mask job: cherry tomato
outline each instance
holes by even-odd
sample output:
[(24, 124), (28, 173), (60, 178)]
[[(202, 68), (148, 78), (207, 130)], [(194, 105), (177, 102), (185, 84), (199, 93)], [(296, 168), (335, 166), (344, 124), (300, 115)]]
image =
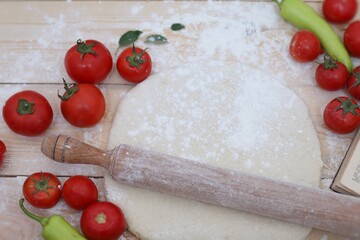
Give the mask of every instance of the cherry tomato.
[(22, 188), (23, 194), (25, 198), (29, 203), (35, 207), (42, 208), (50, 208), (56, 205), (61, 197), (61, 183), (59, 179), (54, 175), (48, 172), (37, 172), (30, 175), (25, 181)]
[(360, 99), (360, 66), (359, 66), (355, 68), (351, 74), (348, 80), (347, 85), (348, 92), (354, 97), (357, 99)]
[(324, 0), (322, 6), (322, 11), (326, 20), (327, 20), (332, 23), (345, 23), (351, 20), (355, 15), (357, 11), (357, 0)]
[(82, 83), (88, 83), (92, 84), (101, 82), (107, 77), (110, 72), (112, 68), (113, 63), (111, 54), (104, 44), (98, 41), (94, 40), (88, 40), (84, 41), (78, 40), (76, 45), (72, 46), (67, 52), (64, 60), (65, 68), (68, 74), (75, 82)]
[(0, 168), (2, 165), (4, 160), (4, 156), (6, 151), (6, 146), (4, 142), (0, 140)]
[(6, 102), (3, 108), (3, 116), (4, 120), (10, 129), (16, 133), (21, 135), (28, 136), (36, 136), (41, 134), (47, 130), (51, 124), (53, 119), (53, 112), (51, 107), (47, 99), (42, 95), (34, 91), (29, 90), (25, 90), (17, 93), (11, 96)]
[(98, 200), (98, 190), (95, 184), (91, 179), (86, 176), (80, 175), (76, 175), (71, 177), (64, 182), (62, 193), (63, 198), (66, 204), (72, 208), (78, 210), (84, 209), (91, 204)]
[(116, 240), (122, 235), (126, 228), (126, 221), (124, 215), (122, 211), (119, 207), (114, 204), (110, 202), (95, 202), (86, 208), (83, 212), (80, 220), (80, 224), (82, 231), (86, 237), (90, 240)]
[(348, 72), (346, 66), (340, 62), (337, 61), (331, 58), (329, 55), (325, 54), (324, 57), (324, 62), (320, 64), (317, 68), (315, 72), (315, 77), (316, 81), (320, 87), (326, 90), (332, 91), (337, 90), (343, 88), (348, 78)]
[(146, 79), (150, 75), (152, 67), (152, 63), (150, 55), (144, 49), (138, 48), (133, 45), (133, 47), (129, 47), (122, 51), (117, 60), (116, 64), (117, 70), (121, 77), (130, 82), (138, 83)]
[(305, 30), (301, 30), (297, 32), (296, 32), (294, 36), (292, 37), (289, 49), (290, 53), (290, 54), (296, 61), (301, 62), (309, 62), (315, 60), (322, 52), (322, 50), (321, 45), (319, 40), (315, 34), (309, 31)]
[(325, 123), (328, 128), (337, 133), (344, 134), (352, 132), (359, 126), (360, 122), (360, 110), (358, 105), (356, 101), (344, 96), (338, 97), (329, 102), (324, 111), (323, 118)]
[(343, 37), (344, 44), (350, 55), (354, 56), (355, 57), (360, 57), (360, 20), (358, 21), (352, 22), (346, 29), (344, 33), (344, 39)]
[(103, 118), (105, 111), (105, 99), (102, 93), (95, 85), (82, 83), (76, 84), (67, 84), (64, 79), (65, 92), (63, 96), (58, 95), (61, 100), (61, 112), (63, 116), (68, 122), (74, 126), (79, 127), (90, 127), (95, 125)]

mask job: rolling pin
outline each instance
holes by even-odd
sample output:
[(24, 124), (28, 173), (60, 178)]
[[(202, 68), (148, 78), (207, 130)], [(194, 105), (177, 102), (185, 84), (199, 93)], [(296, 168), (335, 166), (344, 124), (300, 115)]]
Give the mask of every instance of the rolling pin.
[(110, 151), (104, 151), (76, 139), (62, 135), (44, 137), (42, 142), (41, 151), (48, 157), (58, 162), (69, 163), (93, 164), (105, 167), (116, 181), (138, 187), (175, 195), (181, 197), (235, 209), (276, 219), (339, 234), (353, 238), (360, 239), (360, 198), (340, 194), (333, 192), (253, 175), (237, 171), (229, 170), (181, 158), (154, 152), (123, 144)]

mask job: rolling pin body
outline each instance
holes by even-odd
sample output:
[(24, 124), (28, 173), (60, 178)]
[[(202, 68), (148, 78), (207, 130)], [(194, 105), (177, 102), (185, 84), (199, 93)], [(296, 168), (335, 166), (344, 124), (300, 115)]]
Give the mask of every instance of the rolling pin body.
[(216, 167), (185, 159), (149, 151), (126, 145), (121, 145), (107, 153), (75, 139), (60, 135), (45, 138), (42, 145), (42, 152), (49, 157), (57, 161), (69, 163), (84, 163), (100, 165), (108, 169), (109, 173), (116, 181), (143, 188), (230, 208), (247, 212), (336, 233), (355, 238), (360, 238), (360, 198), (342, 195), (332, 192), (252, 175), (236, 171)]

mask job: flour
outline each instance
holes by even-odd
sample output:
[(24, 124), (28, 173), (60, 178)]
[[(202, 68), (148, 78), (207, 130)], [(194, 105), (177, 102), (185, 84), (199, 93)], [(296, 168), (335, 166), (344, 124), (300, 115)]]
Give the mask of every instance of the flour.
[[(302, 64), (294, 62), (290, 57), (288, 51), (288, 46), (292, 35), (297, 30), (280, 18), (276, 4), (264, 2), (254, 2), (247, 4), (240, 2), (209, 2), (191, 3), (185, 2), (174, 6), (172, 1), (164, 2), (165, 8), (158, 12), (148, 13), (146, 4), (152, 3), (134, 3), (128, 8), (129, 17), (141, 17), (143, 21), (134, 25), (130, 23), (126, 26), (123, 22), (123, 16), (111, 16), (111, 27), (105, 28), (101, 21), (106, 19), (95, 20), (95, 17), (89, 17), (86, 7), (79, 8), (71, 7), (76, 2), (67, 2), (69, 10), (60, 14), (50, 15), (35, 8), (30, 4), (25, 8), (29, 12), (42, 20), (46, 24), (39, 28), (35, 28), (33, 38), (27, 39), (32, 43), (23, 47), (28, 48), (19, 56), (12, 48), (17, 49), (21, 37), (21, 30), (17, 34), (16, 40), (5, 49), (0, 57), (0, 62), (13, 62), (14, 67), (0, 73), (0, 82), (59, 82), (62, 76), (67, 76), (62, 67), (64, 54), (79, 38), (84, 39), (95, 38), (105, 43), (113, 54), (113, 59), (116, 59), (115, 52), (119, 37), (129, 29), (138, 29), (143, 31), (143, 37), (151, 33), (161, 34), (168, 38), (169, 44), (158, 46), (145, 44), (141, 39), (136, 43), (141, 47), (147, 47), (154, 61), (153, 74), (158, 73), (170, 67), (175, 67), (188, 62), (198, 62), (211, 60), (232, 60), (249, 62), (267, 71), (286, 67), (287, 71), (278, 74), (294, 79), (301, 74), (312, 72), (313, 64)], [(180, 22), (187, 27), (181, 31), (172, 33), (169, 26), (176, 22)], [(305, 78), (297, 79), (301, 83), (315, 85), (313, 76), (305, 74)], [(119, 77), (115, 73), (107, 79), (107, 83), (114, 83), (119, 81)], [(181, 15), (177, 9), (183, 9), (188, 12)], [(98, 4), (99, 11), (103, 10), (101, 0)], [(359, 63), (359, 59), (354, 59), (355, 64)]]
[(144, 6), (140, 4), (135, 4), (131, 9), (131, 13), (132, 15), (136, 15), (140, 14), (140, 13), (144, 8)]
[[(18, 27), (17, 23), (13, 25), (11, 39), (7, 38), (6, 34), (2, 37), (6, 43), (6, 47), (1, 47), (0, 66), (11, 66), (0, 72), (0, 83), (10, 83), (0, 90), (3, 97), (12, 95), (9, 89), (19, 91), (28, 86), (24, 85), (15, 88), (12, 83), (61, 83), (61, 77), (68, 78), (63, 67), (63, 58), (68, 48), (75, 44), (77, 39), (97, 39), (105, 43), (113, 54), (114, 61), (118, 38), (127, 30), (138, 29), (144, 32), (142, 37), (152, 33), (164, 35), (170, 43), (159, 46), (146, 44), (140, 38), (136, 45), (147, 48), (153, 59), (153, 75), (159, 74), (171, 68), (181, 66), (188, 63), (204, 63), (210, 60), (225, 61), (233, 61), (246, 64), (249, 68), (241, 75), (251, 77), (251, 69), (261, 69), (263, 73), (271, 74), (273, 78), (264, 77), (264, 83), (252, 87), (259, 89), (260, 93), (268, 98), (263, 104), (270, 102), (283, 110), (274, 113), (252, 106), (252, 100), (257, 97), (250, 92), (236, 99), (240, 111), (246, 113), (241, 118), (224, 116), (218, 124), (219, 132), (233, 133), (210, 149), (204, 150), (204, 156), (208, 159), (219, 159), (219, 154), (227, 151), (220, 144), (229, 144), (249, 154), (255, 150), (259, 150), (261, 145), (271, 140), (271, 136), (266, 131), (266, 122), (270, 120), (278, 120), (274, 127), (278, 132), (283, 129), (280, 119), (297, 120), (296, 115), (286, 115), (294, 106), (295, 98), (288, 98), (282, 102), (273, 102), (272, 95), (267, 92), (271, 83), (275, 79), (290, 87), (301, 96), (305, 88), (316, 88), (313, 74), (316, 66), (314, 63), (298, 63), (289, 58), (288, 45), (292, 36), (297, 30), (279, 17), (277, 5), (270, 2), (243, 2), (229, 1), (186, 2), (176, 3), (172, 1), (164, 2), (165, 8), (155, 8), (150, 14), (148, 9), (152, 2), (133, 3), (126, 10), (126, 16), (112, 12), (98, 20), (96, 14), (90, 15), (86, 6), (77, 9), (77, 2), (67, 1), (68, 10), (61, 13), (53, 14), (34, 8), (30, 2), (25, 9), (32, 17), (28, 25), (32, 27), (29, 35), (23, 36), (23, 29)], [(193, 141), (204, 141), (205, 147), (208, 142), (200, 137), (191, 133), (191, 129), (196, 128), (194, 121), (201, 119), (208, 113), (196, 102), (187, 105), (179, 100), (174, 108), (191, 108), (190, 117), (193, 121), (176, 119), (158, 115), (155, 120), (156, 129), (144, 122), (128, 132), (129, 136), (136, 138), (144, 132), (153, 131), (164, 136), (163, 146), (171, 151), (176, 150), (170, 143), (176, 140), (175, 122), (190, 133), (181, 140), (180, 151), (190, 158), (199, 159), (196, 155), (188, 151), (192, 146)], [(328, 163), (327, 176), (331, 178), (348, 145), (349, 141), (324, 130), (326, 150), (336, 149), (327, 158)], [(192, 94), (200, 94), (206, 81), (213, 81), (204, 75), (186, 85), (187, 92), (172, 91), (173, 96), (179, 99), (188, 97)], [(260, 168), (262, 172), (276, 166), (268, 158), (257, 164), (253, 161), (254, 154), (244, 160), (243, 169), (252, 170)], [(280, 142), (273, 149), (276, 156), (289, 157), (289, 153), (281, 150), (287, 147), (293, 147), (295, 143), (289, 139)], [(114, 71), (101, 87), (104, 93), (107, 84), (124, 83)], [(169, 27), (176, 22), (180, 22), (185, 25), (185, 29), (174, 33)], [(143, 114), (154, 111), (154, 107), (145, 100)], [(239, 133), (230, 128), (232, 121), (239, 123)], [(219, 94), (211, 101), (223, 101), (226, 96)], [(236, 151), (228, 153), (231, 159), (237, 159), (239, 155)], [(282, 174), (278, 177), (287, 181), (292, 177), (287, 174)], [(99, 11), (104, 11), (102, 6), (106, 4), (100, 1), (96, 3)], [(188, 69), (180, 68), (176, 74), (188, 74)], [(85, 140), (96, 139), (93, 135), (85, 132)], [(305, 136), (304, 130), (300, 128), (295, 130), (296, 134)], [(150, 145), (154, 139), (148, 136), (143, 140)], [(360, 59), (353, 58), (354, 66), (360, 65)], [(302, 99), (306, 102), (317, 101), (313, 99)], [(186, 10), (187, 14), (181, 14), (179, 10)], [(260, 78), (261, 73), (257, 73), (256, 78)], [(103, 130), (99, 124), (99, 133)], [(223, 77), (220, 70), (218, 77)], [(138, 23), (139, 17), (143, 21)], [(120, 6), (126, 8), (126, 4)]]

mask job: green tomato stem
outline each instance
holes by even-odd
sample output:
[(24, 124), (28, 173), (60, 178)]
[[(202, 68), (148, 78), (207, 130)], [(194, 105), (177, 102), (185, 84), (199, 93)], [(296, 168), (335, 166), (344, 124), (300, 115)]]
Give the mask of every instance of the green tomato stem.
[(323, 63), (324, 69), (332, 69), (337, 68), (337, 61), (330, 56), (331, 55), (325, 54), (324, 57), (324, 61)]
[(27, 101), (29, 100), (23, 99), (19, 99), (18, 102), (18, 106), (17, 111), (20, 115), (33, 114), (34, 112), (34, 108), (33, 110), (34, 104), (34, 103)]
[(346, 114), (350, 112), (352, 114), (355, 116), (359, 115), (358, 114), (355, 110), (355, 109), (359, 109), (359, 107), (358, 105), (353, 103), (351, 99), (349, 98), (345, 100), (341, 99), (342, 98), (337, 98), (337, 99), (341, 104), (340, 106), (335, 109), (335, 111), (339, 111), (342, 110), (342, 117), (345, 117)]
[(93, 48), (95, 45), (94, 43), (88, 44), (80, 39), (78, 40), (77, 41), (77, 50), (80, 54), (81, 52), (80, 59), (83, 59), (84, 55), (87, 54), (91, 54), (95, 56), (97, 56), (97, 54), (93, 49)]
[(77, 93), (79, 89), (76, 83), (70, 84), (67, 83), (63, 77), (64, 89), (65, 89), (65, 93), (62, 97), (59, 93), (59, 90), (58, 92), (58, 96), (62, 101), (66, 101), (70, 99), (73, 95)]
[(140, 68), (141, 64), (142, 64), (146, 61), (142, 58), (146, 50), (147, 49), (145, 49), (139, 53), (136, 52), (136, 49), (134, 44), (133, 43), (132, 51), (132, 55), (127, 57), (126, 60), (130, 63), (128, 64), (132, 67)]

